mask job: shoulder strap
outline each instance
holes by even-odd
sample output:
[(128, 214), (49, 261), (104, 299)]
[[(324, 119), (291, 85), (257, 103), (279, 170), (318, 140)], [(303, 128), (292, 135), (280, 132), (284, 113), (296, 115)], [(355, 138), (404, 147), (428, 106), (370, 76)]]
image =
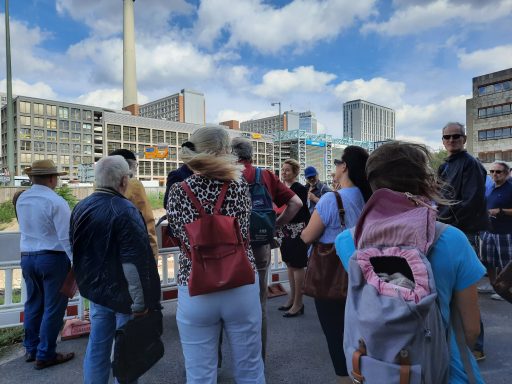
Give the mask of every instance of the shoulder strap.
[(222, 187), (218, 198), (214, 209), (214, 213), (218, 215), (220, 214), (220, 210), (223, 203), (229, 186), (229, 182), (226, 181), (223, 185)]
[(259, 167), (255, 167), (255, 178), (254, 183), (256, 184), (260, 184), (261, 174), (261, 169)]
[(427, 252), (427, 259), (430, 255), (430, 253), (444, 231), (448, 228), (448, 224), (443, 223), (438, 221), (436, 221), (435, 226), (435, 232), (433, 241), (429, 248)]
[(192, 191), (188, 184), (187, 185), (186, 181), (182, 181), (180, 184), (188, 196), (191, 202), (198, 212), (200, 217), (206, 215), (206, 213), (204, 209), (199, 201)]
[(345, 211), (341, 197), (338, 191), (333, 191), (336, 197), (337, 206), (338, 208), (338, 212), (340, 220), (340, 224), (341, 226), (345, 225), (344, 218)]

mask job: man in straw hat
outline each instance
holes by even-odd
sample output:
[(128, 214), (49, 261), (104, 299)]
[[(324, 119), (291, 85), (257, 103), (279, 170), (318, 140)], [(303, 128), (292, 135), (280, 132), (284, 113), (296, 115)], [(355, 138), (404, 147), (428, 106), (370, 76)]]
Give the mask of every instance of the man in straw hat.
[(20, 247), (21, 253), (21, 267), (27, 290), (27, 298), (24, 309), (24, 346), (26, 350), (25, 361), (30, 362), (35, 361), (35, 369), (42, 369), (68, 361), (74, 357), (74, 353), (56, 353), (56, 341), (61, 328), (68, 298), (59, 292), (70, 269), (72, 257), (69, 236), (70, 209), (66, 201), (54, 191), (58, 183), (58, 177), (67, 174), (59, 171), (52, 160), (39, 160), (32, 163), (31, 167), (25, 169), (25, 173), (30, 177), (33, 185), (30, 189), (21, 194), (16, 203), (16, 207), (21, 235)]

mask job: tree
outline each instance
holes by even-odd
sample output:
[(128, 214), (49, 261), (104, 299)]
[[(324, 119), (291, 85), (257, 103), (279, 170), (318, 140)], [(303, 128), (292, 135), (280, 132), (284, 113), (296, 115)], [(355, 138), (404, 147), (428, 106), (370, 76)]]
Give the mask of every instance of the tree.
[(447, 151), (443, 149), (439, 149), (439, 150), (431, 152), (431, 166), (437, 173), (437, 170), (442, 163), (444, 163), (445, 159), (449, 156)]

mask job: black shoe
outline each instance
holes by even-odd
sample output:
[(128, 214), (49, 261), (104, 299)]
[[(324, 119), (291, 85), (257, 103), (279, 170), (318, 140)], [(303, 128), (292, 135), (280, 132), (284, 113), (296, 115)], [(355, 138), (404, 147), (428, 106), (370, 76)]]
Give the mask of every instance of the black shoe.
[(28, 362), (34, 362), (36, 360), (35, 356), (36, 355), (28, 352), (25, 355), (25, 361)]
[(292, 304), (288, 306), (283, 306), (285, 305), (278, 307), (279, 312), (280, 311), (287, 311), (294, 305)]
[(286, 318), (292, 317), (296, 317), (304, 314), (304, 305), (302, 305), (301, 309), (298, 311), (294, 313), (287, 312), (282, 316)]

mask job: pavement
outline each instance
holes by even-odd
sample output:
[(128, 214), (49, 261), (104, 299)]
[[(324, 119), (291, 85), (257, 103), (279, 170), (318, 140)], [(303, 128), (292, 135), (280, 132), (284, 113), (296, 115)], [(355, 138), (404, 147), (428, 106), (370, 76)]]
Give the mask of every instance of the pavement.
[[(335, 384), (335, 378), (324, 337), (319, 324), (312, 299), (305, 297), (305, 315), (294, 318), (283, 318), (282, 313), (276, 309), (286, 300), (284, 296), (268, 299), (268, 312), (269, 328), (266, 365), (266, 379), (269, 384), (287, 383), (300, 384)], [(490, 295), (480, 295), (480, 305), (485, 328), (485, 351), (487, 358), (479, 364), (483, 377), (487, 383), (500, 384), (510, 384), (512, 375), (512, 305), (506, 302), (490, 300)], [(0, 365), (0, 383), (76, 384), (82, 382), (82, 363), (87, 342), (87, 337), (59, 342), (58, 350), (62, 352), (74, 351), (77, 355), (72, 361), (40, 371), (34, 370), (33, 365), (24, 361), (22, 348), (18, 346), (10, 350), (11, 360)], [(181, 384), (186, 382), (184, 364), (176, 322), (176, 302), (164, 303), (164, 342), (166, 350), (164, 357), (139, 380), (140, 384), (152, 383)], [(235, 384), (231, 374), (230, 354), (228, 343), (224, 341), (223, 346), (224, 361), (218, 375), (218, 384)]]

